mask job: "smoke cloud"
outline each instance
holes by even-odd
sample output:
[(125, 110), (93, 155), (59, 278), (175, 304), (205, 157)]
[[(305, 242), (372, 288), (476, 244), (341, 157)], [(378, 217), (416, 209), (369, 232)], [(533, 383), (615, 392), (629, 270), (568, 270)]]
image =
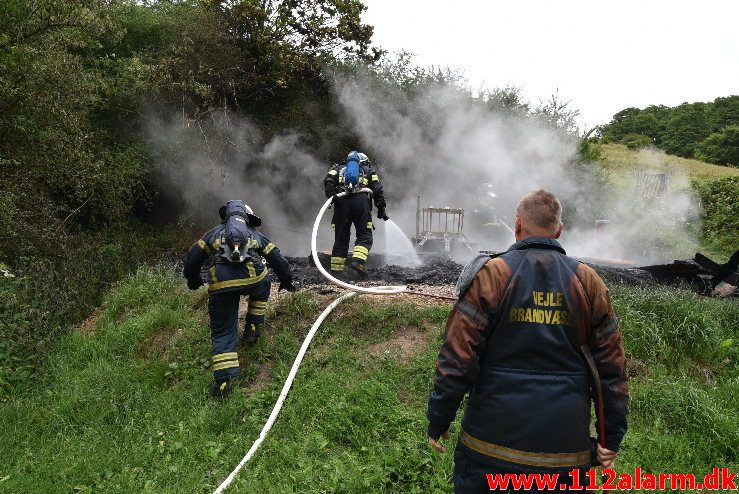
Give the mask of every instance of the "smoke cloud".
[[(167, 197), (165, 202), (175, 203), (174, 209), (190, 221), (195, 228), (207, 229), (219, 223), (218, 208), (230, 199), (243, 199), (263, 221), (262, 231), (283, 251), (291, 255), (307, 255), (310, 250), (311, 217), (325, 201), (322, 184), (328, 166), (318, 161), (311, 150), (302, 143), (300, 135), (288, 129), (267, 139), (249, 119), (221, 112), (213, 114), (208, 122), (190, 122), (179, 117), (165, 118), (153, 116), (149, 119), (148, 134), (156, 152), (157, 172), (166, 186), (163, 192)], [(324, 244), (332, 241), (332, 232), (324, 229), (321, 236)]]
[[(420, 194), (422, 206), (465, 208), (464, 233), (478, 250), (503, 250), (515, 240), (503, 223), (513, 227), (515, 206), (522, 195), (540, 187), (559, 195), (567, 221), (562, 241), (569, 254), (596, 258), (615, 257), (644, 262), (688, 255), (695, 246), (695, 238), (687, 233), (695, 226), (697, 210), (684, 177), (670, 176), (668, 188), (659, 198), (644, 200), (636, 190), (636, 176), (626, 176), (619, 188), (601, 189), (589, 173), (598, 166), (577, 166), (579, 139), (548, 126), (532, 116), (500, 112), (451, 85), (434, 85), (412, 96), (364, 79), (335, 76), (332, 88), (342, 115), (358, 138), (384, 183), (389, 215), (409, 236), (416, 234), (416, 199)], [(217, 207), (229, 198), (244, 198), (264, 220), (264, 230), (287, 255), (307, 255), (310, 247), (309, 236), (315, 214), (325, 199), (321, 182), (332, 163), (319, 160), (316, 149), (327, 146), (309, 142), (286, 123), (285, 131), (267, 139), (250, 120), (217, 112), (207, 124), (187, 122), (177, 118), (168, 119), (152, 118), (149, 133), (157, 153), (158, 171), (171, 186), (171, 191), (189, 205), (189, 217), (204, 228), (217, 223)], [(660, 155), (648, 151), (639, 156), (640, 167), (660, 170)], [(321, 229), (320, 248), (329, 250), (334, 237), (326, 219)], [(376, 221), (374, 252), (380, 252), (385, 244), (383, 221)], [(603, 227), (595, 230), (595, 220), (607, 220)], [(344, 160), (346, 153), (332, 158), (335, 163)], [(464, 251), (458, 260), (470, 256)]]
[[(496, 217), (512, 227), (518, 200), (525, 193), (540, 188), (554, 192), (562, 201), (565, 218), (570, 220), (560, 241), (572, 255), (595, 258), (621, 258), (643, 263), (691, 255), (697, 244), (694, 234), (698, 210), (685, 177), (669, 175), (667, 187), (657, 198), (647, 199), (636, 189), (637, 175), (618, 178), (619, 188), (603, 188), (597, 177), (598, 165), (577, 163), (578, 139), (545, 125), (534, 117), (502, 113), (472, 100), (454, 86), (434, 87), (410, 100), (401, 94), (385, 94), (367, 89), (372, 85), (337, 79), (335, 85), (339, 99), (365, 142), (372, 147), (372, 157), (385, 178), (390, 213), (407, 233), (415, 230), (416, 195), (421, 195), (422, 206), (460, 207), (466, 210), (464, 233), (482, 250), (502, 250), (514, 241), (513, 235), (494, 221)], [(637, 169), (664, 172), (663, 156), (653, 151), (644, 151), (638, 156)]]
[[(691, 189), (689, 178), (685, 174), (668, 171), (666, 155), (663, 151), (651, 148), (638, 151), (634, 170), (617, 172), (611, 179), (618, 187), (606, 191), (603, 200), (607, 207), (607, 223), (597, 230), (579, 225), (572, 229), (567, 238), (571, 254), (579, 256), (601, 257), (631, 260), (640, 264), (657, 263), (692, 257), (698, 249), (698, 234), (700, 223), (700, 206)], [(657, 184), (664, 179), (664, 189), (659, 192)], [(640, 174), (645, 174), (640, 185)]]

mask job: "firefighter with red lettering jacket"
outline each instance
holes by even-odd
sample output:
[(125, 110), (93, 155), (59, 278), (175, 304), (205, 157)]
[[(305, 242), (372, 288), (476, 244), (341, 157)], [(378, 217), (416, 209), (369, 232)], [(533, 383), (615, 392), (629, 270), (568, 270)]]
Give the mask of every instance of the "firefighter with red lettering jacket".
[[(477, 256), (464, 268), (457, 285), (458, 300), (448, 318), (445, 339), (437, 359), (434, 386), (427, 408), (429, 444), (439, 452), (446, 451), (439, 437), (448, 437), (448, 430), (465, 395), (470, 392), (455, 452), (455, 493), (491, 492), (485, 474), (560, 473), (561, 483), (566, 484), (572, 469), (587, 470), (591, 465), (591, 451), (603, 467), (612, 467), (627, 426), (628, 387), (621, 334), (606, 286), (593, 269), (567, 256), (557, 240), (562, 230), (560, 203), (552, 193), (541, 190), (523, 196), (516, 210), (516, 243), (506, 252), (496, 257)], [(594, 449), (589, 435), (591, 401), (596, 404), (598, 444)]]

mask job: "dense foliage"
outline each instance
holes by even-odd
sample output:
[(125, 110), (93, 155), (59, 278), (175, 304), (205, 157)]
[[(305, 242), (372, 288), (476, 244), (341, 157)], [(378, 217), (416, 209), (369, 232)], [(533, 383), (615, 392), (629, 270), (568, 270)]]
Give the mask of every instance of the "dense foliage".
[(661, 105), (652, 105), (643, 109), (635, 108), (628, 108), (617, 113), (609, 123), (601, 128), (601, 135), (604, 140), (620, 142), (634, 148), (652, 144), (672, 154), (690, 158), (694, 157), (714, 164), (739, 166), (739, 96), (720, 97), (709, 103), (685, 103), (672, 108)]
[(737, 232), (739, 232), (739, 177), (733, 176), (711, 181), (694, 183), (694, 187), (697, 191), (700, 197), (703, 210), (703, 220), (701, 225), (703, 241), (711, 248), (716, 251), (725, 253), (727, 257), (739, 248), (737, 241)]

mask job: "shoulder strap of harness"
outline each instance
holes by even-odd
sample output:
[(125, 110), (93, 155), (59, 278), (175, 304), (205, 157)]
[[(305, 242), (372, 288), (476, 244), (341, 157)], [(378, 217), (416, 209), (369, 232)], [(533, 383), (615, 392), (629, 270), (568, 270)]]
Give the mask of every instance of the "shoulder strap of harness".
[(497, 254), (479, 254), (470, 259), (463, 268), (456, 283), (454, 293), (458, 298), (462, 297), (467, 290), (478, 273), (488, 261), (497, 257), (503, 253), (499, 253)]

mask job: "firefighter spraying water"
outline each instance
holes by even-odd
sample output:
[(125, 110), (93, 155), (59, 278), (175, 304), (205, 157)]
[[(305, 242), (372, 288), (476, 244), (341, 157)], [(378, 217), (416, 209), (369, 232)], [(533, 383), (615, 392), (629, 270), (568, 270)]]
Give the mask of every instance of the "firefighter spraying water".
[[(332, 166), (324, 179), (324, 188), (326, 197), (333, 198), (334, 212), (331, 224), (335, 231), (335, 239), (331, 256), (331, 271), (337, 274), (343, 272), (347, 259), (352, 224), (354, 226), (356, 235), (355, 245), (349, 266), (362, 276), (368, 275), (365, 266), (373, 243), (372, 200), (377, 208), (377, 217), (387, 221), (386, 204), (382, 186), (377, 173), (372, 167), (366, 154), (355, 151), (351, 151), (345, 162)], [(367, 188), (372, 193), (363, 192), (362, 188)], [(342, 192), (347, 193), (342, 197), (337, 196)]]

